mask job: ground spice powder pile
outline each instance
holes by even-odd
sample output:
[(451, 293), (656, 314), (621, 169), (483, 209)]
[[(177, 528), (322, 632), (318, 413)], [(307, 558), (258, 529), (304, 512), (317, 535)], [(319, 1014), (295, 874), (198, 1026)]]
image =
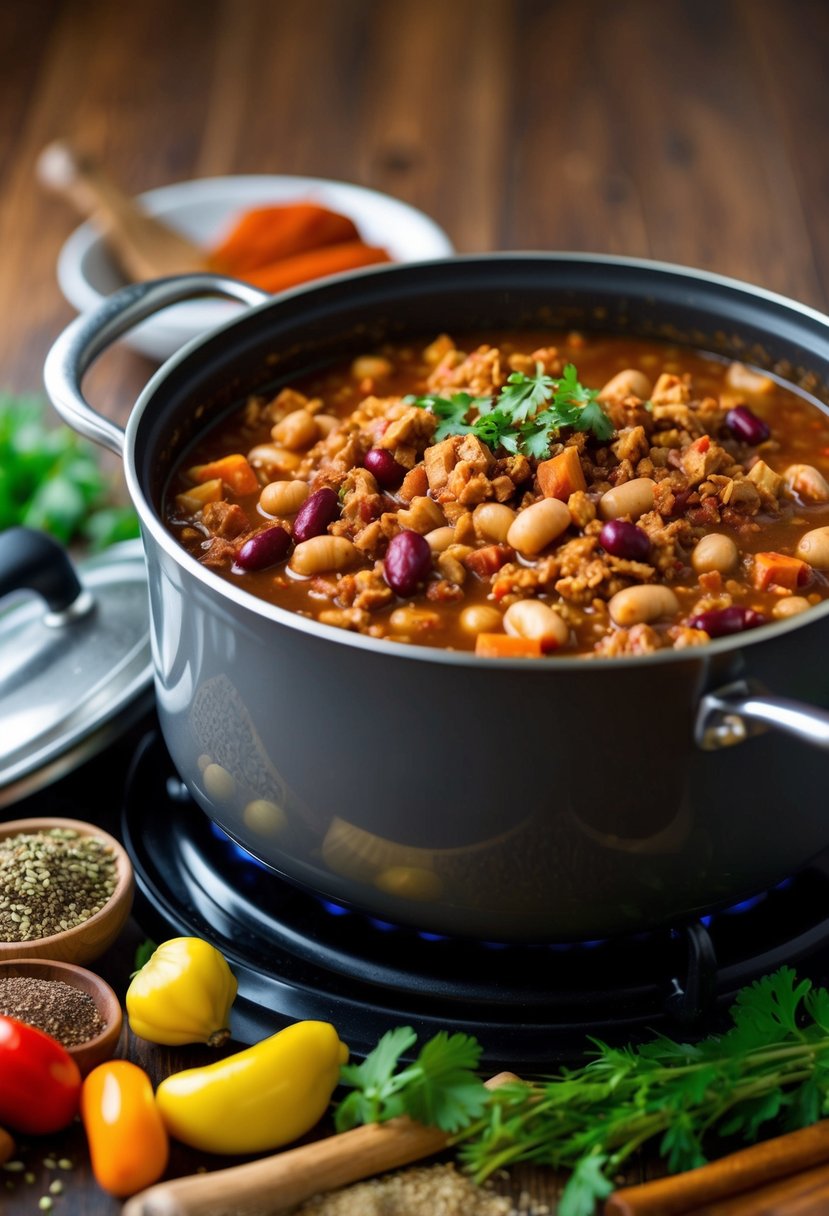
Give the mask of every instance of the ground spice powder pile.
[(43, 938), (81, 925), (105, 905), (114, 892), (117, 882), (116, 863), (112, 852), (100, 838), (83, 835), (71, 829), (53, 829), (47, 832), (16, 834), (0, 841), (0, 942), (22, 942)]
[(67, 1047), (77, 1046), (88, 1041), (102, 1032), (106, 1027), (89, 993), (62, 981), (39, 979), (27, 976), (0, 977), (0, 1013), (20, 1020), (45, 1032)]

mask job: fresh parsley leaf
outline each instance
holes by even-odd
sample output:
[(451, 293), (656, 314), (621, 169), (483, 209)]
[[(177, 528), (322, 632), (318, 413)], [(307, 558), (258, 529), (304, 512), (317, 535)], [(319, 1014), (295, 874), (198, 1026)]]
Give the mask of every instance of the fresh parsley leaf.
[(400, 1057), (415, 1044), (417, 1036), (410, 1027), (398, 1027), (384, 1034), (374, 1049), (360, 1065), (348, 1064), (341, 1068), (340, 1083), (355, 1090), (338, 1108), (335, 1117), (335, 1123), (338, 1131), (346, 1130), (361, 1123), (380, 1122), (403, 1113), (402, 1098), (394, 1098), (400, 1083), (395, 1073)]
[(608, 1159), (605, 1154), (589, 1154), (578, 1162), (562, 1193), (557, 1210), (560, 1216), (594, 1216), (598, 1204), (613, 1192), (614, 1185), (604, 1174), (603, 1169)]
[(520, 453), (542, 460), (549, 454), (550, 444), (564, 427), (591, 432), (600, 440), (610, 438), (614, 428), (598, 400), (598, 392), (580, 384), (575, 366), (568, 363), (558, 381), (544, 372), (542, 363), (537, 363), (535, 373), (513, 372), (497, 397), (474, 397), (462, 391), (448, 398), (433, 394), (404, 397), (405, 403), (428, 409), (440, 420), (433, 441), (439, 442), (451, 435), (473, 434), (493, 450), (500, 448), (514, 454)]
[(420, 1073), (408, 1085), (405, 1096), (406, 1111), (411, 1117), (424, 1124), (436, 1126), (449, 1133), (457, 1132), (482, 1113), (487, 1099), (487, 1090), (475, 1073), (482, 1051), (480, 1044), (473, 1038), (465, 1034), (440, 1032), (425, 1044), (418, 1056), (411, 1071)]
[(422, 408), (426, 408), (441, 420), (434, 434), (434, 441), (438, 442), (452, 434), (466, 434), (475, 430), (474, 425), (466, 421), (471, 408), (478, 405), (479, 400), (467, 393), (463, 392), (455, 394), (450, 398), (445, 398), (438, 395), (431, 394), (420, 397), (407, 396), (403, 402)]
[(421, 1122), (452, 1133), (460, 1130), (481, 1114), (486, 1102), (487, 1090), (475, 1073), (482, 1049), (475, 1039), (465, 1034), (440, 1032), (425, 1044), (413, 1063), (397, 1072), (400, 1059), (416, 1042), (416, 1035), (410, 1027), (401, 1027), (386, 1033), (371, 1054), (359, 1065), (345, 1065), (341, 1070), (339, 1083), (354, 1090), (340, 1104), (335, 1113), (335, 1124), (339, 1132), (364, 1122), (382, 1122), (404, 1113)]
[(534, 375), (530, 375), (520, 372), (514, 372), (508, 377), (506, 385), (502, 390), (498, 398), (498, 407), (504, 410), (512, 419), (514, 424), (519, 424), (528, 420), (552, 397), (556, 390), (556, 382), (548, 375), (544, 373), (542, 364), (538, 361)]

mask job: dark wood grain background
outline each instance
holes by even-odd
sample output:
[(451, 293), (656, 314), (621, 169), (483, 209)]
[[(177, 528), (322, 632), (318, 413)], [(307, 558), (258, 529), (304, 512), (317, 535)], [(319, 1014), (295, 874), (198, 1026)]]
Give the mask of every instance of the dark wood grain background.
[[(0, 389), (39, 390), (45, 351), (73, 314), (58, 292), (54, 270), (58, 249), (77, 221), (64, 203), (40, 191), (32, 170), (38, 153), (49, 140), (65, 135), (99, 158), (131, 193), (192, 177), (236, 173), (295, 173), (349, 180), (390, 192), (428, 212), (447, 230), (460, 252), (511, 249), (594, 250), (675, 261), (750, 280), (823, 309), (829, 305), (829, 4), (824, 0), (140, 0), (0, 0)], [(42, 1162), (48, 1148), (77, 1161), (54, 1211), (109, 1216), (120, 1208), (90, 1181), (79, 1130), (57, 1144), (32, 1146), (26, 1158), (37, 1179), (0, 1192), (0, 1209), (12, 1216), (33, 1211), (53, 1173)], [(153, 365), (121, 347), (107, 353), (90, 377), (90, 394), (100, 408), (123, 420)], [(524, 1186), (531, 1197), (522, 1211), (553, 1209), (554, 1182), (537, 1171), (503, 1184), (517, 1199)], [(141, 1053), (134, 1042), (129, 1050), (158, 1074), (195, 1058)], [(101, 965), (123, 986), (133, 942)], [(173, 1161), (176, 1172), (192, 1170), (200, 1163), (182, 1150)]]

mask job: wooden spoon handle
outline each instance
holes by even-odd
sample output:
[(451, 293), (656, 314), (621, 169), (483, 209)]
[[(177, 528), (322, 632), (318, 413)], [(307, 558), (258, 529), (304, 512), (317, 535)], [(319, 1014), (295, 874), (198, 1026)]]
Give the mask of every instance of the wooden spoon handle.
[(203, 270), (206, 264), (204, 252), (186, 238), (160, 221), (148, 215), (128, 196), (90, 159), (81, 155), (66, 141), (55, 141), (42, 151), (37, 162), (37, 175), (42, 184), (70, 201), (82, 215), (91, 219), (101, 230), (122, 268), (131, 279), (140, 281), (165, 275)]
[[(448, 1144), (448, 1135), (433, 1127), (426, 1127), (404, 1117), (382, 1124), (361, 1126), (251, 1163), (206, 1174), (176, 1179), (153, 1186), (132, 1198), (123, 1209), (122, 1216), (257, 1216), (295, 1205), (315, 1195), (407, 1164), (442, 1151)], [(486, 1083), (489, 1088), (518, 1079), (511, 1073), (501, 1073)]]

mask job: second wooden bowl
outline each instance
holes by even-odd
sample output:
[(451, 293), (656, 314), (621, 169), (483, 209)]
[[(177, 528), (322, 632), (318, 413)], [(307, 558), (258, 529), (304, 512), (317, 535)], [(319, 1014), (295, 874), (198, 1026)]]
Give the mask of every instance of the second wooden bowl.
[(12, 977), (24, 977), (51, 982), (59, 981), (81, 990), (90, 996), (105, 1028), (97, 1035), (83, 1043), (65, 1047), (84, 1077), (94, 1067), (112, 1056), (119, 1041), (123, 1018), (120, 1002), (109, 984), (89, 970), (69, 963), (40, 959), (21, 959), (14, 961), (0, 962), (0, 979)]
[(31, 958), (41, 958), (76, 963), (85, 963), (100, 957), (116, 939), (130, 914), (134, 890), (133, 868), (126, 851), (116, 839), (95, 825), (83, 821), (59, 818), (34, 818), (9, 821), (0, 824), (0, 841), (20, 833), (31, 834), (42, 833), (54, 828), (72, 829), (82, 835), (99, 837), (114, 855), (116, 867), (116, 887), (106, 904), (96, 913), (78, 926), (46, 937), (22, 941), (0, 941), (0, 962)]

